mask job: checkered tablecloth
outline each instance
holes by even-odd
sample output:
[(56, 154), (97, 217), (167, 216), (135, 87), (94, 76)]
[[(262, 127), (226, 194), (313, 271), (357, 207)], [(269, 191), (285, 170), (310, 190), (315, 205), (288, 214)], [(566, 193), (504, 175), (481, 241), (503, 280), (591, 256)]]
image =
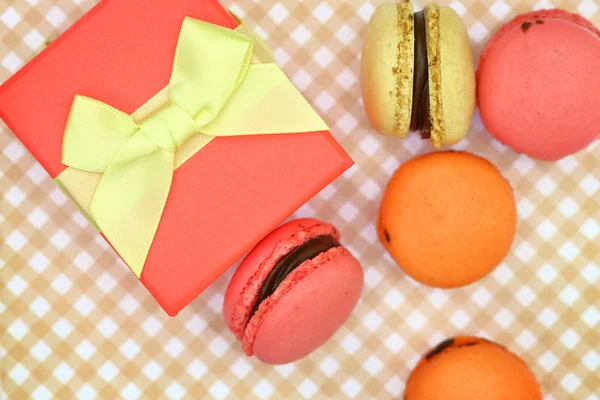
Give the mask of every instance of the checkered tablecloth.
[[(433, 149), (416, 134), (403, 141), (376, 135), (369, 127), (361, 105), (358, 78), (363, 29), (379, 1), (337, 0), (222, 0), (273, 44), (277, 61), (329, 124), (333, 133), (357, 164), (303, 207), (295, 215), (316, 217), (332, 222), (341, 230), (343, 243), (363, 262), (366, 283), (363, 297), (348, 322), (322, 348), (295, 364), (271, 367), (246, 357), (225, 326), (221, 312), (225, 288), (233, 270), (228, 271), (175, 318), (168, 318), (155, 301), (56, 187), (40, 166), (5, 126), (0, 124), (0, 237), (5, 243), (0, 249), (0, 363), (0, 397), (8, 399), (73, 399), (330, 398), (380, 399), (401, 398), (408, 374), (423, 352), (444, 338), (461, 333), (482, 335), (504, 344), (526, 360), (540, 380), (546, 399), (598, 400), (600, 391), (600, 144), (555, 163), (538, 162), (515, 153), (490, 138), (476, 115), (468, 139), (455, 146), (487, 157), (512, 181), (518, 204), (519, 226), (512, 252), (490, 276), (467, 288), (445, 291), (419, 285), (403, 274), (377, 241), (375, 224), (378, 206), (386, 182), (401, 162)], [(0, 82), (5, 80), (40, 50), (45, 41), (53, 40), (96, 2), (92, 0), (0, 0)], [(477, 57), (489, 36), (504, 21), (533, 8), (560, 7), (582, 14), (600, 26), (600, 2), (592, 0), (527, 1), (523, 0), (457, 0), (439, 2), (453, 7), (464, 19)]]

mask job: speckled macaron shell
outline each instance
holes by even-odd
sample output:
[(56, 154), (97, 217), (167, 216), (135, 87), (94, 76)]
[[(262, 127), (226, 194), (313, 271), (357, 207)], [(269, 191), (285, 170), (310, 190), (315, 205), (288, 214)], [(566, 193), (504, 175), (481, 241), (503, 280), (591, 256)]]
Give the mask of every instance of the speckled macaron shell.
[(482, 121), (488, 131), (500, 141), (516, 151), (540, 160), (554, 161), (582, 150), (600, 137), (600, 31), (581, 16), (558, 9), (536, 11), (519, 16), (502, 27), (488, 43), (481, 57), (477, 74), (477, 93)]
[(540, 386), (535, 377), (523, 360), (500, 345), (481, 338), (471, 337), (456, 337), (442, 342), (423, 357), (411, 373), (405, 388), (404, 400), (542, 400), (542, 395)]
[(490, 161), (466, 152), (443, 151), (416, 157), (402, 164), (388, 183), (381, 204), (378, 223), (378, 233), (381, 241), (403, 271), (414, 279), (427, 285), (443, 288), (455, 288), (475, 282), (488, 274), (501, 262), (511, 247), (516, 231), (517, 214), (513, 190), (510, 184)]
[(363, 285), (363, 271), (357, 260), (343, 247), (335, 247), (303, 263), (291, 272), (279, 285), (272, 295), (262, 302), (254, 315), (252, 310), (263, 283), (279, 258), (306, 241), (321, 235), (329, 235), (339, 240), (339, 233), (333, 226), (313, 219), (300, 219), (284, 224), (265, 238), (251, 251), (240, 265), (231, 280), (225, 295), (224, 308), (225, 320), (230, 329), (242, 343), (246, 355), (254, 355), (260, 360), (269, 364), (284, 364), (304, 357), (325, 342), (346, 320), (359, 299)]
[(361, 62), (361, 84), (363, 101), (367, 116), (373, 128), (384, 135), (403, 137), (409, 132), (412, 107), (414, 52), (413, 5), (409, 1), (400, 3), (386, 3), (377, 7), (368, 24), (366, 29)]
[[(439, 7), (439, 50), (441, 78), (441, 116), (443, 127), (443, 136), (440, 143), (433, 143), (436, 147), (452, 145), (457, 143), (465, 137), (471, 124), (476, 102), (476, 85), (473, 56), (467, 32), (463, 22), (459, 15), (452, 9), (448, 7)], [(430, 101), (433, 101), (433, 94)], [(430, 91), (432, 86), (430, 82)], [(434, 139), (432, 135), (432, 143)]]

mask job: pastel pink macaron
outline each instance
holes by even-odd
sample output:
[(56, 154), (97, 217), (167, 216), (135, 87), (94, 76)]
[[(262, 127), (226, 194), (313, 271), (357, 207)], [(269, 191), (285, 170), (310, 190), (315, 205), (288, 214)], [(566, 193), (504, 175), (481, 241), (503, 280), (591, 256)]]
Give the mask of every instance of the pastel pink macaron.
[(359, 263), (339, 242), (340, 234), (334, 226), (314, 219), (299, 219), (281, 226), (261, 241), (244, 259), (230, 281), (224, 300), (224, 318), (230, 329), (242, 343), (243, 349), (248, 356), (254, 355), (260, 360), (269, 364), (283, 364), (295, 361), (309, 354), (326, 341), (346, 321), (360, 297), (363, 286), (363, 272)]
[(535, 11), (519, 16), (503, 26), (488, 43), (481, 57), (477, 74), (477, 92), (482, 121), (489, 132), (501, 142), (519, 152), (541, 160), (553, 161), (582, 150), (600, 137), (600, 31), (582, 16), (558, 9)]

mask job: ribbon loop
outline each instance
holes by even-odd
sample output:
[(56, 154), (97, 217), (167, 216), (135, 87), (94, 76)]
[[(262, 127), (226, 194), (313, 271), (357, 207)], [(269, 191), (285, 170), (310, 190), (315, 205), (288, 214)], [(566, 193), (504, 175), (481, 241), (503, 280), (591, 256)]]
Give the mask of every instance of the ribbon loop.
[[(113, 158), (117, 153), (137, 131), (137, 126), (130, 116), (99, 101), (86, 97), (77, 95), (74, 99), (66, 127), (63, 141), (62, 162), (66, 165), (75, 166), (79, 169), (91, 172), (104, 172)], [(76, 116), (86, 116), (82, 118)]]
[(169, 97), (195, 119), (197, 125), (201, 127), (214, 120), (246, 76), (252, 56), (253, 44), (251, 39), (237, 32), (212, 24), (186, 17), (184, 21), (176, 51), (173, 70), (169, 85)]

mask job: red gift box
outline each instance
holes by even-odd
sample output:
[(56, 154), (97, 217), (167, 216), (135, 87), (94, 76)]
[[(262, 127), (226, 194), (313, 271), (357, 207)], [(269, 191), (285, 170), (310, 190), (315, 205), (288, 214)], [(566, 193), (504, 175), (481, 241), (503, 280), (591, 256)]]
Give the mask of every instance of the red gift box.
[[(248, 250), (305, 202), (353, 164), (349, 158), (328, 132), (312, 132), (297, 134), (229, 137), (217, 137), (174, 172), (169, 196), (140, 278), (142, 282), (169, 315), (175, 315)], [(67, 167), (61, 163), (61, 147), (67, 118), (75, 95), (84, 95), (110, 104), (127, 113), (132, 113), (167, 85), (173, 65), (174, 51), (184, 18), (189, 17), (234, 29), (239, 23), (215, 0), (103, 0), (32, 61), (0, 87), (0, 117), (54, 179)]]

